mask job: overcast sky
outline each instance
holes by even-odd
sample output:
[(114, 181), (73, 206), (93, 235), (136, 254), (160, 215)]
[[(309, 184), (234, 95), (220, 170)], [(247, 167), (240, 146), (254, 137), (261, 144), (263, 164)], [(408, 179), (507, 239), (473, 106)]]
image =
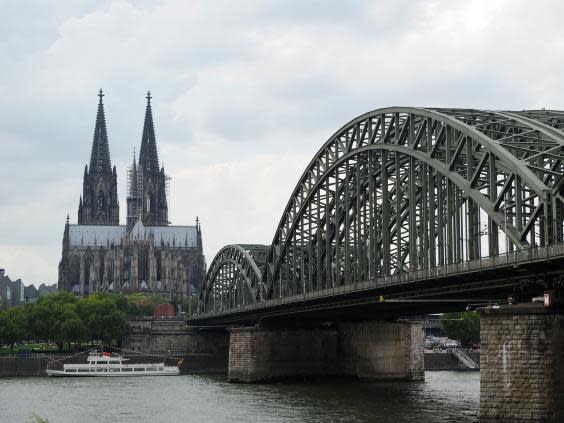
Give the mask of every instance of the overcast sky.
[(184, 1), (0, 0), (0, 264), (10, 276), (28, 283), (56, 282), (66, 213), (76, 223), (84, 166), (89, 160), (99, 89), (103, 88), (112, 162), (117, 168), (122, 223), (126, 214), (125, 192), (127, 167), (140, 143), (147, 90), (151, 90), (159, 156), (172, 180), (168, 213), (174, 225), (193, 224), (197, 215), (202, 223), (204, 247), (208, 265), (222, 246), (231, 243), (270, 243), (284, 207), (303, 169), (322, 144), (342, 125), (366, 111), (386, 106), (443, 106), (500, 109), (549, 108), (564, 109), (564, 1), (395, 1), (288, 1)]

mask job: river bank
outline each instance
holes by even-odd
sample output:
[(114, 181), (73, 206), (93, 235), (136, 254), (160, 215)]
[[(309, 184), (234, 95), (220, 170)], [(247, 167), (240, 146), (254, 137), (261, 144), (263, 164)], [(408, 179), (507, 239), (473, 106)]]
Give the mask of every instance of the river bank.
[[(78, 357), (72, 354), (51, 356), (47, 356), (43, 354), (34, 354), (26, 356), (12, 355), (0, 355), (0, 378), (17, 377), (39, 377), (46, 376), (45, 371), (49, 362), (53, 359), (64, 361), (68, 363), (75, 362), (84, 362), (84, 357)], [(171, 357), (169, 360), (174, 360), (178, 358), (183, 358), (181, 369), (181, 374), (226, 373), (226, 365), (223, 361), (206, 354), (191, 354)], [(468, 370), (450, 352), (425, 352), (425, 371), (432, 371), (439, 370), (444, 371), (453, 371)], [(132, 363), (147, 362), (154, 362), (164, 359), (160, 357), (128, 356)], [(479, 353), (468, 353), (478, 364), (480, 359)]]
[[(81, 363), (85, 362), (85, 357), (71, 354), (65, 355), (48, 356), (43, 354), (21, 355), (0, 355), (0, 378), (25, 377), (41, 377), (46, 376), (45, 371), (49, 362), (53, 359), (67, 363)], [(210, 374), (227, 372), (226, 365), (223, 361), (211, 356), (204, 354), (190, 354), (192, 355), (156, 356), (145, 356), (133, 355), (124, 357), (129, 359), (131, 364), (149, 362), (149, 363), (166, 361), (167, 364), (175, 364), (179, 359), (183, 359), (180, 366), (181, 374), (199, 374), (203, 373)]]

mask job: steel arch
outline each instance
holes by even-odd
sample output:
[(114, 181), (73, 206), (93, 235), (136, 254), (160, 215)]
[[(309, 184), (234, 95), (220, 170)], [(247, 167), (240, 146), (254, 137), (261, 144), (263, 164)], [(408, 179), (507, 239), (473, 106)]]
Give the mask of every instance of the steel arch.
[[(564, 135), (552, 126), (533, 118), (525, 112), (515, 113), (452, 109), (386, 108), (365, 114), (345, 125), (332, 136), (311, 161), (295, 189), (279, 223), (267, 261), (266, 274), (268, 291), (272, 294), (274, 280), (285, 278), (280, 284), (293, 284), (292, 293), (307, 291), (307, 283), (301, 278), (314, 257), (303, 250), (303, 245), (315, 246), (316, 254), (322, 258), (314, 266), (319, 276), (319, 264), (328, 255), (320, 253), (319, 240), (325, 239), (327, 252), (336, 243), (337, 251), (332, 253), (333, 266), (343, 260), (338, 250), (339, 244), (328, 231), (330, 213), (316, 213), (326, 219), (325, 230), (319, 217), (313, 226), (327, 232), (312, 243), (312, 234), (299, 228), (305, 218), (307, 225), (311, 225), (311, 212), (327, 206), (329, 197), (341, 199), (338, 190), (327, 188), (323, 194), (318, 193), (329, 177), (341, 182), (336, 169), (341, 165), (368, 151), (379, 150), (385, 155), (394, 154), (409, 159), (411, 168), (416, 167), (413, 159), (420, 163), (415, 173), (433, 169), (447, 181), (443, 195), (434, 187), (435, 206), (443, 206), (446, 196), (448, 220), (455, 216), (456, 222), (447, 223), (449, 237), (461, 239), (459, 210), (462, 202), (451, 196), (465, 199), (464, 211), (470, 218), (465, 231), (468, 246), (455, 246), (449, 238), (444, 257), (427, 260), (426, 266), (476, 257), (481, 245), (480, 208), (488, 217), (489, 256), (499, 253), (499, 232), (509, 237), (507, 249), (518, 248), (530, 243), (546, 244), (562, 237), (561, 201), (553, 198), (553, 190), (561, 184)], [(417, 257), (415, 250), (416, 202), (421, 201), (415, 179), (412, 184), (402, 188), (404, 197), (412, 198), (409, 213), (402, 213), (401, 199), (397, 195), (395, 211), (388, 203), (387, 222), (398, 220), (396, 242), (400, 247), (402, 238), (406, 238), (407, 252), (396, 246), (396, 260), (413, 268)], [(281, 269), (289, 245), (292, 245), (291, 262)], [(351, 259), (345, 250), (345, 283), (352, 269), (346, 266)], [(383, 266), (385, 274), (392, 270), (391, 256)], [(392, 234), (384, 234), (380, 241), (392, 242)], [(405, 230), (401, 229), (402, 221), (413, 217)], [(355, 165), (346, 172), (353, 175), (361, 167)], [(343, 218), (339, 217), (332, 226), (340, 228)], [(345, 191), (355, 190), (346, 181), (343, 185)], [(388, 161), (385, 165), (380, 161), (380, 169), (392, 167)], [(348, 227), (355, 216), (350, 216), (344, 226)], [(395, 272), (400, 271), (406, 266), (396, 264)], [(326, 267), (325, 279), (334, 271)], [(400, 210), (400, 219), (390, 214)], [(280, 288), (273, 296), (284, 296)], [(412, 263), (405, 263), (405, 257), (411, 257)], [(432, 246), (426, 238), (421, 244)], [(400, 174), (400, 159), (395, 169)], [(315, 199), (318, 203), (315, 207), (310, 205)], [(399, 232), (411, 232), (410, 237)], [(345, 181), (351, 178), (345, 174)], [(344, 283), (339, 280), (331, 283)]]
[[(410, 270), (428, 268), (481, 257), (484, 249), (490, 257), (530, 245), (545, 245), (563, 240), (564, 111), (537, 111), (506, 112), (465, 109), (428, 109), (392, 107), (369, 112), (344, 125), (323, 145), (304, 171), (285, 208), (257, 281), (247, 283), (251, 301), (283, 297), (351, 283)], [(211, 264), (203, 291), (217, 289), (217, 297), (238, 284), (236, 280), (216, 282), (218, 272)], [(214, 260), (230, 263), (223, 249)], [(231, 297), (230, 305), (238, 301)]]
[(215, 310), (253, 303), (260, 299), (264, 298), (264, 287), (262, 283), (262, 273), (252, 256), (263, 256), (269, 246), (253, 245), (244, 245), (234, 244), (222, 248), (214, 258), (209, 268), (201, 290), (198, 305), (198, 312), (203, 313), (211, 309)]

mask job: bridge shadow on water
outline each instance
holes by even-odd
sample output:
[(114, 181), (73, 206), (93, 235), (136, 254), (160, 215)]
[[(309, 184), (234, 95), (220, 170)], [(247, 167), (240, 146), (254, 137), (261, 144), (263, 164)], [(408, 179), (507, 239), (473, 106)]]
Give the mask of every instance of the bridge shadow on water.
[(348, 379), (308, 379), (306, 383), (291, 382), (251, 385), (235, 385), (226, 383), (219, 377), (202, 377), (203, 382), (215, 385), (218, 389), (217, 395), (227, 404), (232, 401), (239, 402), (239, 406), (234, 409), (231, 421), (313, 422), (458, 422), (471, 422), (478, 421), (479, 398), (479, 374), (464, 372), (426, 372), (426, 382), (360, 382)]

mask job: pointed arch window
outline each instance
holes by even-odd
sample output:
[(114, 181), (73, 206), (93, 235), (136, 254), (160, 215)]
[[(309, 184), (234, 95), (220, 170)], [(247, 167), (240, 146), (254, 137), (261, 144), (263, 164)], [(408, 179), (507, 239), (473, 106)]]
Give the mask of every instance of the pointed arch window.
[(147, 213), (152, 213), (155, 206), (152, 192), (149, 191), (147, 194), (146, 199), (146, 209)]
[(100, 215), (104, 213), (105, 207), (105, 197), (103, 192), (101, 191), (98, 192), (96, 207), (97, 213), (99, 215)]

